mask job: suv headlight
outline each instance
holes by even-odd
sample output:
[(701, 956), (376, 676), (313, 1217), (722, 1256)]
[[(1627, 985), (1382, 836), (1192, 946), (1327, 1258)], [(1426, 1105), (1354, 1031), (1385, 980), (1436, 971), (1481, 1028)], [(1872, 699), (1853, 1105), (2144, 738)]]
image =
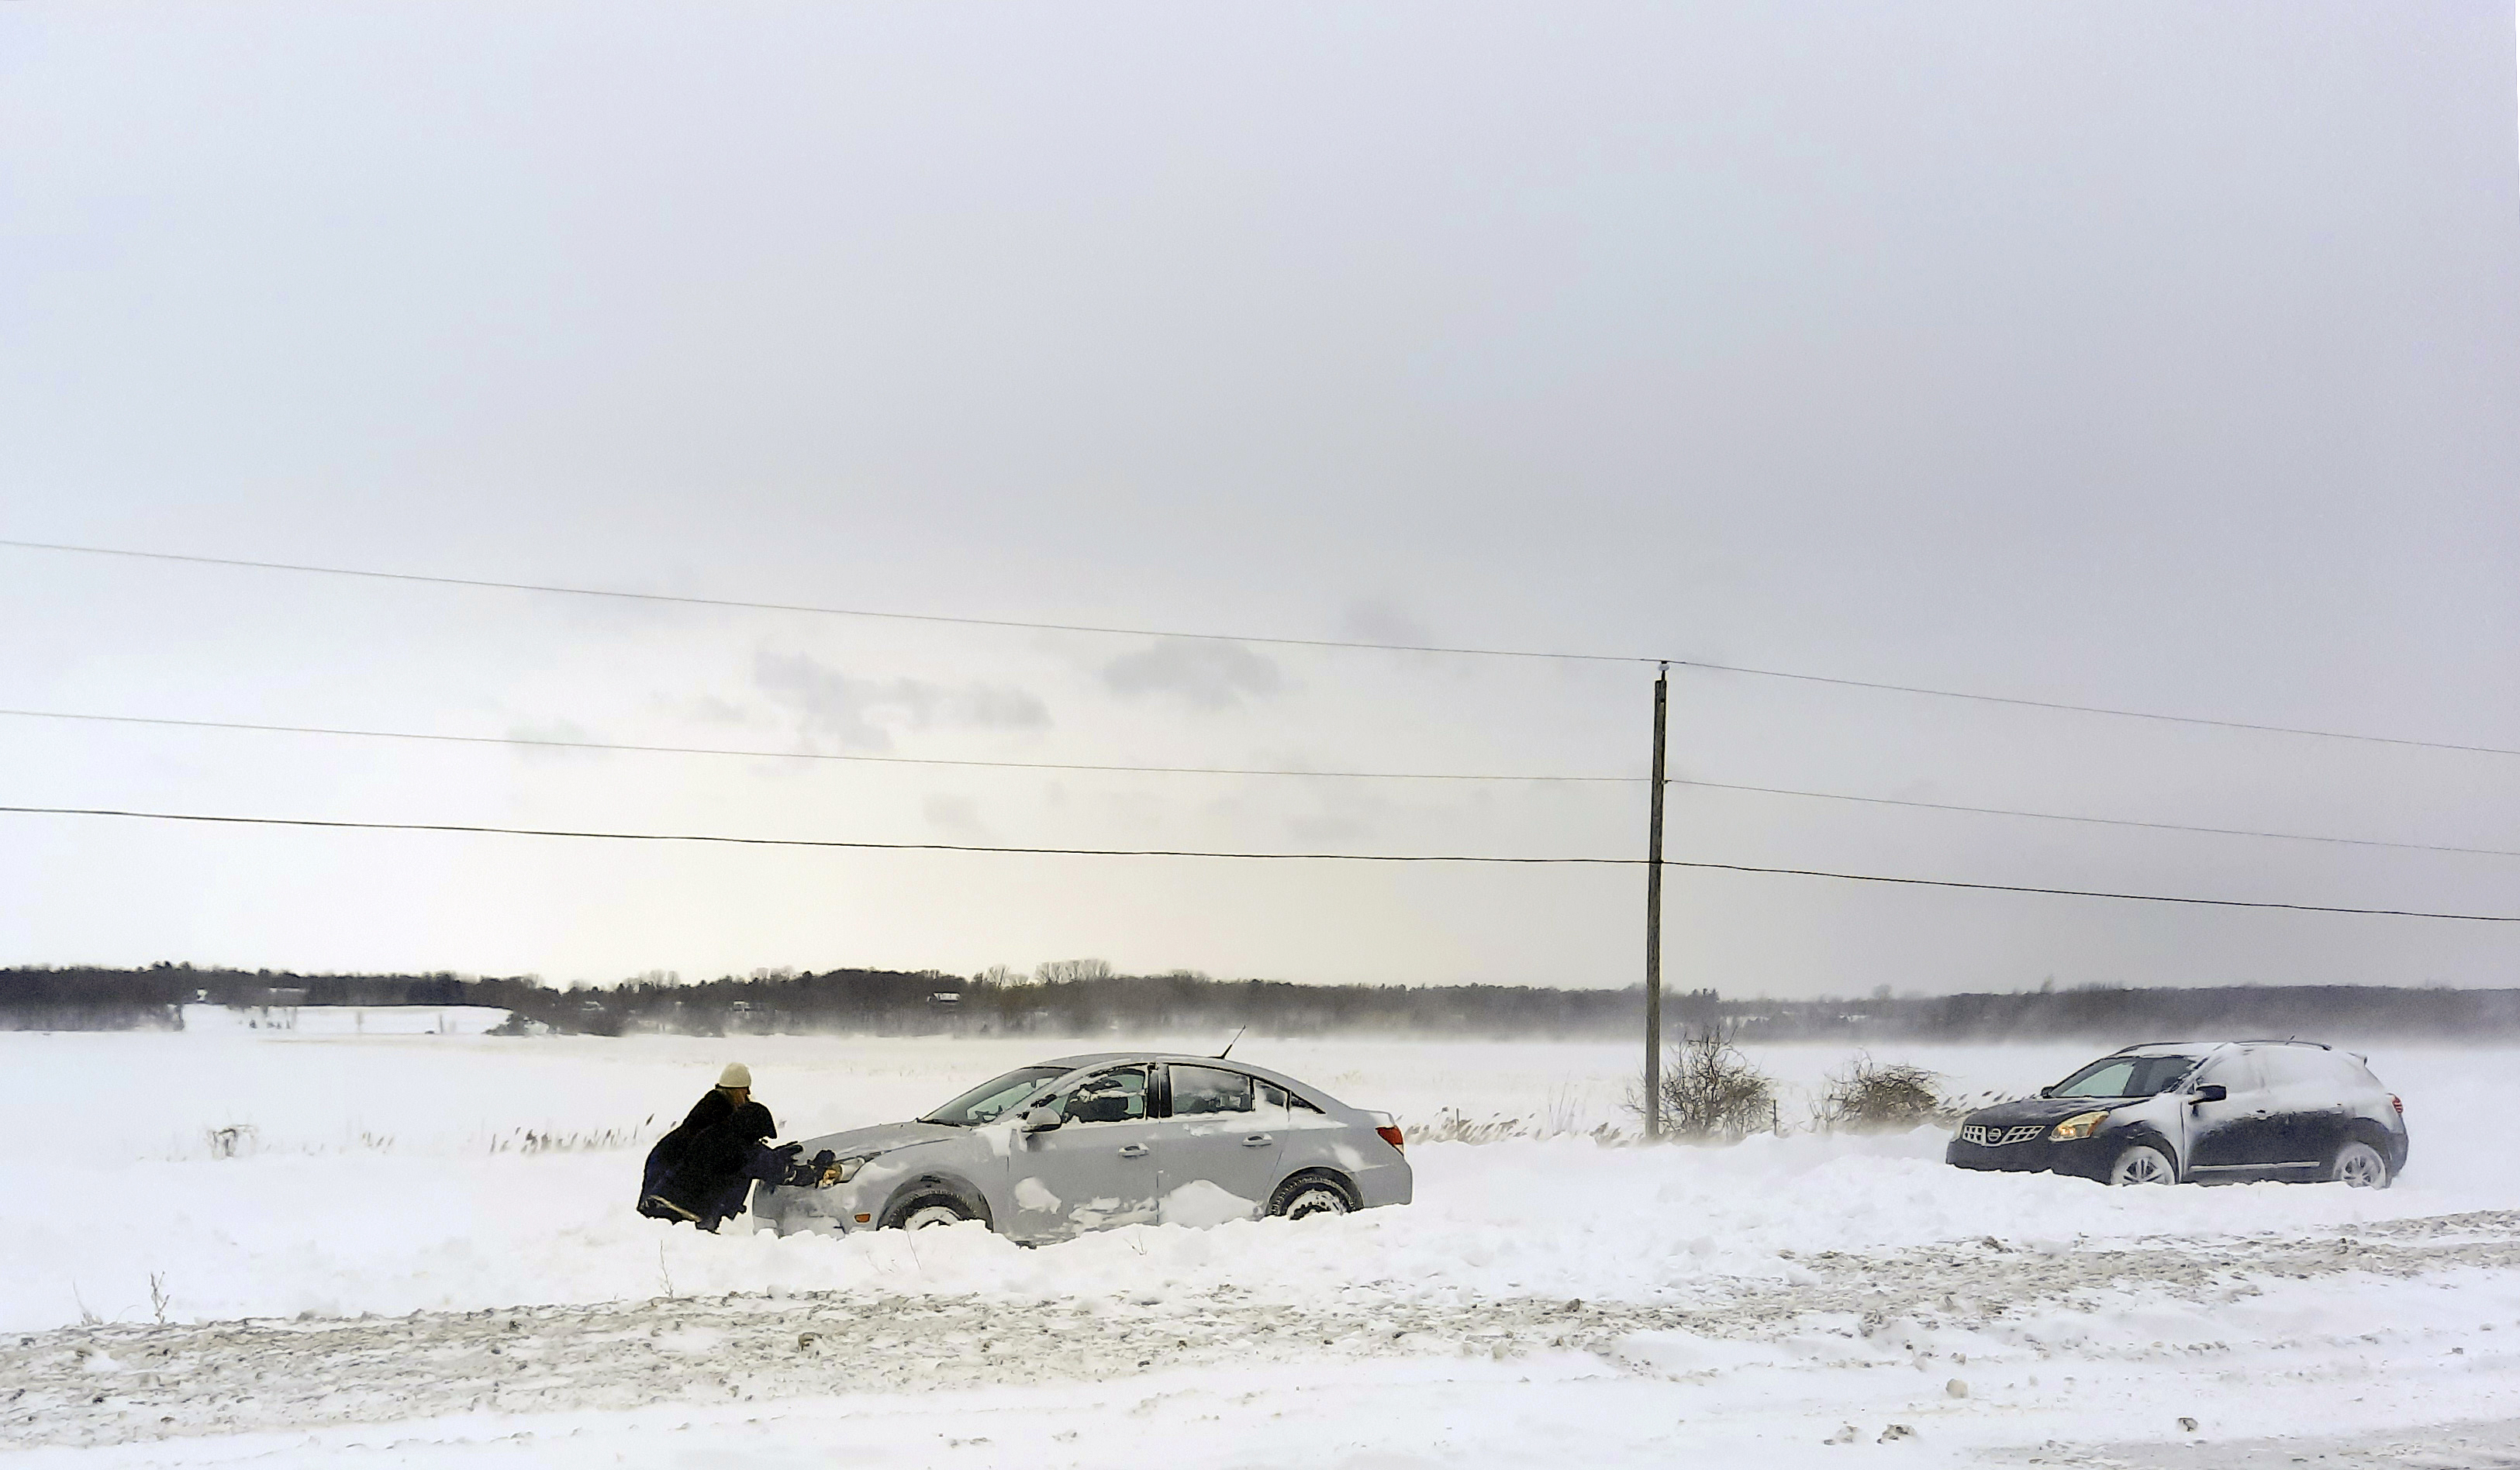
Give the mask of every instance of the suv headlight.
[(2106, 1110), (2095, 1110), (2075, 1115), (2061, 1122), (2051, 1129), (2048, 1136), (2052, 1141), (2070, 1141), (2089, 1137), (2107, 1115)]

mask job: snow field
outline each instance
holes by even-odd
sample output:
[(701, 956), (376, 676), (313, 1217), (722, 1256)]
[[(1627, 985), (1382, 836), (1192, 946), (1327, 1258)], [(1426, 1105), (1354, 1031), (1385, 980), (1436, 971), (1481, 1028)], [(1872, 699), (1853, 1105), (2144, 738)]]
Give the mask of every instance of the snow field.
[[(1993, 1237), (2032, 1250), (2130, 1236), (2243, 1236), (2520, 1205), (2520, 1155), (2498, 1136), (2511, 1050), (2374, 1048), (2373, 1066), (2407, 1100), (2416, 1154), (2397, 1189), (2281, 1185), (2110, 1191), (2075, 1180), (1964, 1174), (1940, 1164), (1944, 1135), (1758, 1137), (1733, 1147), (1606, 1148), (1573, 1136), (1413, 1146), (1418, 1204), (1335, 1221), (1231, 1223), (1208, 1229), (1135, 1227), (1026, 1251), (976, 1228), (842, 1238), (698, 1235), (630, 1213), (641, 1151), (735, 1058), (746, 1059), (787, 1136), (909, 1116), (1008, 1066), (1116, 1043), (821, 1038), (631, 1039), (257, 1034), (0, 1036), (0, 1101), (22, 1125), (0, 1140), (0, 1231), (14, 1268), (0, 1278), (0, 1329), (151, 1318), (153, 1275), (175, 1321), (628, 1300), (674, 1294), (787, 1291), (1163, 1301), (1233, 1285), (1269, 1301), (1317, 1302), (1353, 1294), (1654, 1301), (1719, 1275), (1791, 1276), (1795, 1255)], [(1614, 1118), (1636, 1057), (1625, 1046), (1244, 1041), (1240, 1054), (1418, 1124), (1446, 1110), (1580, 1130)], [(1935, 1066), (1964, 1090), (2028, 1091), (2087, 1059), (2095, 1047), (1878, 1048), (1877, 1057)], [(1840, 1047), (1758, 1050), (1778, 1077), (1807, 1089), (1848, 1055)]]

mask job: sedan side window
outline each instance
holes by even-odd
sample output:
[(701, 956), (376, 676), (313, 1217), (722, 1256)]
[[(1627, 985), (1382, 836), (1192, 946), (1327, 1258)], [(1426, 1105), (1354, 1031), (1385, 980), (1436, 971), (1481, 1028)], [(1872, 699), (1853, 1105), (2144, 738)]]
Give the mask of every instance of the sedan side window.
[(1148, 1115), (1148, 1069), (1144, 1066), (1131, 1066), (1112, 1069), (1092, 1075), (1067, 1093), (1061, 1104), (1063, 1118), (1072, 1123), (1101, 1123), (1144, 1120)]
[(1272, 1084), (1260, 1083), (1258, 1088), (1262, 1108), (1285, 1107), (1294, 1110), (1309, 1112), (1320, 1115), (1322, 1110), (1314, 1104)]
[(1252, 1112), (1254, 1108), (1253, 1080), (1246, 1075), (1220, 1069), (1176, 1064), (1171, 1067), (1172, 1112), (1175, 1117)]

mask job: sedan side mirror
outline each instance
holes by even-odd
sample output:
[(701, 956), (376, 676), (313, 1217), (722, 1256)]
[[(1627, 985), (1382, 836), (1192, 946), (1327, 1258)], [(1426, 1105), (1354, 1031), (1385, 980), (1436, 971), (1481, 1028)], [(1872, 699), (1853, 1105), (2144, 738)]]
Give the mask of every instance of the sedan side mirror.
[(2204, 1084), (2192, 1090), (2190, 1096), (2191, 1104), (2226, 1100), (2228, 1095), (2228, 1087), (2220, 1084)]
[(1037, 1106), (1024, 1112), (1019, 1121), (1021, 1130), (1028, 1134), (1050, 1131), (1060, 1127), (1064, 1120), (1062, 1114), (1056, 1108), (1048, 1106)]

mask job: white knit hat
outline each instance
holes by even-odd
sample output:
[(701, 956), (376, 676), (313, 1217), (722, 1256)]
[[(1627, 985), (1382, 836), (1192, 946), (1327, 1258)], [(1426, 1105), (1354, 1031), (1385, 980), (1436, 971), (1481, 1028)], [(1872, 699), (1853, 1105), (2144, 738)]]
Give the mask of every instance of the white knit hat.
[(721, 1074), (717, 1086), (721, 1088), (750, 1090), (752, 1081), (748, 1066), (741, 1062), (734, 1062), (727, 1065)]

